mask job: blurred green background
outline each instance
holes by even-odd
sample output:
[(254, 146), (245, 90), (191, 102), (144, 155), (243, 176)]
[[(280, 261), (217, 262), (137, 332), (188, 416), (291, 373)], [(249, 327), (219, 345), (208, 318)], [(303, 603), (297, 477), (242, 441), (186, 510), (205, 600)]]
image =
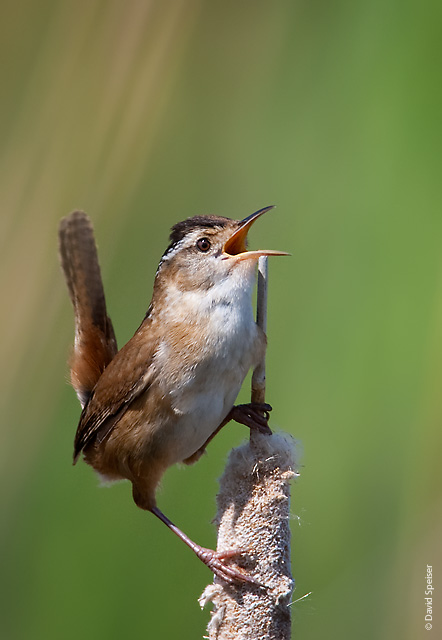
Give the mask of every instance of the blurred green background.
[[(133, 506), (128, 483), (101, 490), (87, 465), (71, 466), (72, 443), (80, 408), (67, 380), (66, 360), (73, 335), (73, 315), (57, 261), (57, 224), (73, 208), (84, 208), (94, 220), (109, 307), (120, 346), (133, 334), (149, 304), (154, 273), (172, 224), (193, 214), (212, 213), (240, 218), (270, 203), (278, 208), (254, 226), (250, 243), (292, 252), (292, 257), (270, 263), (268, 399), (274, 406), (273, 427), (291, 432), (303, 445), (301, 476), (293, 486), (293, 568), (297, 583), (294, 599), (312, 594), (293, 604), (294, 638), (414, 639), (424, 637), (424, 599), (426, 564), (441, 574), (442, 261), (441, 164), (440, 2), (320, 0), (273, 1), (106, 1), (4, 0), (0, 10), (1, 113), (0, 117), (1, 279), (1, 491), (2, 495), (0, 633), (5, 640), (115, 639), (123, 637), (200, 638), (210, 613), (200, 611), (196, 600), (211, 577), (206, 568), (156, 519)], [(205, 457), (195, 467), (168, 471), (159, 496), (159, 506), (191, 536), (206, 546), (214, 546), (215, 493), (228, 451), (248, 435), (234, 423), (216, 438)], [(440, 594), (435, 593), (435, 636), (442, 611)]]

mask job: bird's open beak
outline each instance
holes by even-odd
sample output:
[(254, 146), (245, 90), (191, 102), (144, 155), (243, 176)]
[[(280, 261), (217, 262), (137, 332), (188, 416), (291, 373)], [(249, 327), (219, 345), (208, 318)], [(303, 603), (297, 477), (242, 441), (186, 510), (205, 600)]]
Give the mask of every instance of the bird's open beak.
[(268, 206), (253, 213), (241, 221), (239, 227), (225, 243), (223, 249), (223, 258), (225, 259), (233, 257), (237, 260), (252, 259), (256, 259), (262, 256), (275, 256), (291, 255), (287, 253), (273, 250), (263, 250), (249, 251), (247, 250), (246, 241), (248, 232), (253, 223), (262, 215), (275, 207), (271, 206)]

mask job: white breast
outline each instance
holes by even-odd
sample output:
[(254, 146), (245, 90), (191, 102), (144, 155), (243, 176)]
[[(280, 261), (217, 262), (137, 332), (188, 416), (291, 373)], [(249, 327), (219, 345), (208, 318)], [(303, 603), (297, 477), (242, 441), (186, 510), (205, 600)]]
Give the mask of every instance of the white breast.
[[(206, 296), (195, 298), (194, 293), (181, 294), (179, 309), (183, 322), (191, 318), (195, 339), (199, 346), (197, 358), (188, 357), (188, 348), (181, 356), (167, 341), (167, 331), (155, 358), (161, 383), (169, 396), (176, 418), (176, 427), (180, 432), (180, 437), (176, 439), (176, 448), (173, 461), (180, 461), (190, 456), (202, 446), (232, 408), (246, 374), (256, 363), (260, 355), (262, 340), (253, 317), (251, 301), (252, 284), (233, 291), (231, 286), (208, 291)], [(174, 380), (161, 376), (160, 371), (170, 370), (171, 357), (174, 361)]]

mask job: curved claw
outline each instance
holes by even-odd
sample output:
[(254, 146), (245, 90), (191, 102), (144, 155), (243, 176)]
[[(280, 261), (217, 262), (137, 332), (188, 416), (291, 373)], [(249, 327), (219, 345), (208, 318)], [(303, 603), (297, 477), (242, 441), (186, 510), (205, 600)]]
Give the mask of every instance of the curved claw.
[(251, 577), (244, 573), (239, 568), (235, 568), (227, 565), (223, 562), (223, 559), (232, 557), (243, 553), (247, 550), (241, 549), (237, 549), (222, 551), (213, 551), (213, 550), (201, 547), (196, 553), (199, 559), (219, 578), (230, 584), (237, 582), (243, 582), (260, 586), (258, 582)]
[(222, 560), (231, 558), (240, 555), (242, 555), (247, 553), (251, 553), (251, 549), (241, 548), (234, 548), (236, 549), (232, 549), (223, 551), (213, 551), (216, 556), (216, 557)]
[(255, 429), (264, 434), (271, 435), (272, 432), (268, 425), (269, 413), (272, 409), (271, 405), (264, 403), (251, 403), (234, 406), (231, 412), (231, 418), (238, 422), (247, 426), (252, 429)]

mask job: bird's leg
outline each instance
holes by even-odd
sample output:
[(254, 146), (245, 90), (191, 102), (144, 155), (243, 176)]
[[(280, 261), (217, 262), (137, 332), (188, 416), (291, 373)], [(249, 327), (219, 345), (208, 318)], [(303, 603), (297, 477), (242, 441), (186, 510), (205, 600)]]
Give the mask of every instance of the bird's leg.
[(237, 581), (253, 584), (258, 584), (253, 578), (245, 574), (241, 571), (225, 564), (223, 560), (245, 553), (247, 550), (239, 549), (229, 550), (222, 552), (205, 548), (195, 543), (182, 531), (175, 525), (155, 506), (149, 510), (172, 530), (197, 556), (216, 576), (231, 584)]
[(248, 403), (234, 406), (226, 417), (205, 442), (196, 452), (184, 460), (183, 463), (191, 465), (198, 461), (205, 452), (207, 446), (210, 442), (225, 425), (232, 420), (245, 425), (251, 429), (255, 429), (264, 434), (268, 435), (272, 435), (272, 431), (268, 425), (269, 413), (272, 409), (271, 405), (264, 403)]

